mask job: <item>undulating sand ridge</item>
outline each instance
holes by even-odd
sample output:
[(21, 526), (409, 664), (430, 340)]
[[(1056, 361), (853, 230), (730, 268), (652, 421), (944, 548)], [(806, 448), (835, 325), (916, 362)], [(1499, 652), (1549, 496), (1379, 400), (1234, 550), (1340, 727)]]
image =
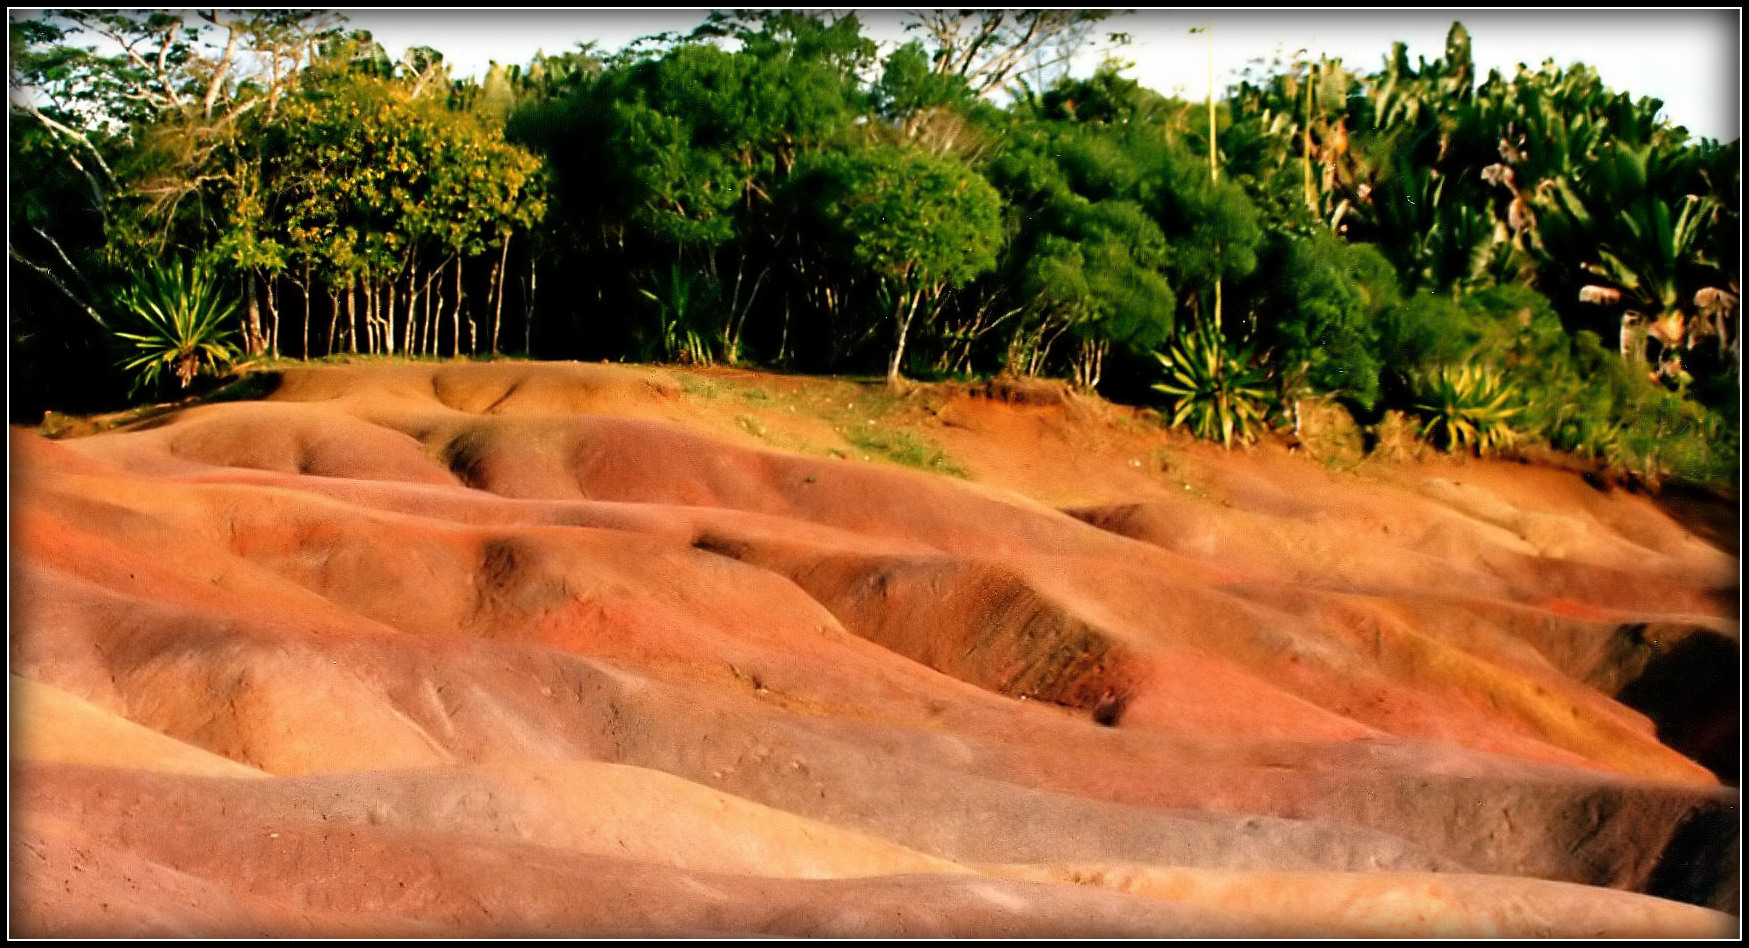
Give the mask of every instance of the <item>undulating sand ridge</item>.
[[(1072, 395), (1008, 400), (963, 385), (895, 392), (843, 380), (577, 364), (429, 364), (312, 366), (254, 377), (251, 399), (212, 401), (74, 439), (12, 430), (13, 931), (23, 935), (496, 935), (1727, 936), (1739, 931), (1738, 559), (1687, 531), (1644, 495), (1594, 488), (1571, 473), (1498, 462), (1367, 463), (1342, 471), (1271, 445), (1233, 454), (1165, 432), (1136, 412)], [(877, 444), (920, 444), (940, 453), (915, 471), (868, 453)]]

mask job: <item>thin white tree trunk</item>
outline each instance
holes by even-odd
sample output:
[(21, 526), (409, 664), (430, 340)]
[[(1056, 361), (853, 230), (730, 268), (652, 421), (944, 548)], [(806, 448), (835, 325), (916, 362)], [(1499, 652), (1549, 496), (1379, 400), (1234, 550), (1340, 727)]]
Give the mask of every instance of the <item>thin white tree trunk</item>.
[(454, 286), (455, 294), (452, 304), (453, 343), (452, 358), (459, 358), (461, 354), (461, 314), (462, 292), (462, 272), (461, 261), (458, 255), (455, 259), (455, 271)]
[(340, 308), (339, 304), (338, 291), (330, 285), (329, 292), (331, 307), (331, 315), (330, 324), (327, 336), (327, 355), (331, 356), (335, 354), (339, 324)]
[[(897, 385), (901, 378), (901, 370), (910, 327), (922, 298), (924, 292), (920, 289), (900, 296), (895, 316), (897, 323), (897, 337), (895, 349), (889, 368), (888, 381), (890, 385)], [(909, 306), (906, 305), (906, 295), (910, 298)]]
[(280, 340), (281, 323), (279, 311), (277, 304), (277, 292), (278, 278), (269, 276), (266, 286), (265, 299), (269, 316), (268, 343), (268, 352), (272, 358), (278, 359), (280, 355)]
[(491, 350), (495, 356), (499, 350), (499, 339), (504, 292), (503, 287), (511, 235), (507, 233), (503, 235), (500, 261), (494, 269), (492, 278), (494, 301), (494, 315), (491, 336)]

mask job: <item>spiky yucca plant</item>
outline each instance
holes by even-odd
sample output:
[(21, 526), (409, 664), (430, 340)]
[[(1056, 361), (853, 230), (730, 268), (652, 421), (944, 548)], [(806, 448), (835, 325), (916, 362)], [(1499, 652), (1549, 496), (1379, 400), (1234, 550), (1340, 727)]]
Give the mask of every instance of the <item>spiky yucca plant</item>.
[(131, 331), (116, 331), (115, 335), (125, 344), (129, 354), (123, 358), (122, 369), (136, 374), (134, 391), (157, 384), (168, 369), (186, 390), (202, 371), (217, 375), (240, 358), (240, 351), (229, 341), (233, 332), (222, 324), (235, 310), (234, 302), (225, 298), (211, 268), (199, 263), (189, 267), (180, 261), (169, 265), (152, 265), (115, 296), (116, 306), (132, 319)]
[(1219, 438), (1229, 450), (1235, 439), (1243, 443), (1255, 440), (1270, 407), (1266, 373), (1254, 365), (1250, 349), (1234, 352), (1214, 327), (1204, 325), (1181, 334), (1168, 354), (1154, 353), (1167, 371), (1167, 381), (1153, 385), (1153, 389), (1175, 397), (1172, 426), (1188, 423), (1194, 434), (1203, 439)]
[(1511, 404), (1511, 392), (1504, 387), (1502, 377), (1495, 369), (1472, 362), (1460, 367), (1440, 366), (1419, 375), (1416, 380), (1417, 399), (1414, 406), (1426, 418), (1420, 435), (1449, 451), (1472, 450), (1479, 455), (1486, 455), (1515, 442), (1517, 434), (1510, 421), (1520, 412), (1520, 408)]

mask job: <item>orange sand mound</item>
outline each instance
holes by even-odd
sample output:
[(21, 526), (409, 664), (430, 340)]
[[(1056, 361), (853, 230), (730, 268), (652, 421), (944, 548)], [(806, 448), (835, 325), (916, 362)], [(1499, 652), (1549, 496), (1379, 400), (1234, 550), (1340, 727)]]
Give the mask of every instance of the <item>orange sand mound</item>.
[[(962, 386), (895, 393), (846, 381), (586, 365), (494, 363), (304, 367), (269, 377), (262, 400), (205, 404), (112, 431), (56, 442), (13, 429), (14, 934), (31, 935), (1565, 935), (1719, 936), (1737, 928), (1737, 561), (1637, 494), (1598, 491), (1568, 473), (1500, 463), (1442, 461), (1338, 471), (1272, 447), (1230, 453), (1165, 432), (1141, 414), (1077, 397), (1004, 401)], [(964, 477), (908, 469), (867, 453), (880, 443), (935, 445)]]

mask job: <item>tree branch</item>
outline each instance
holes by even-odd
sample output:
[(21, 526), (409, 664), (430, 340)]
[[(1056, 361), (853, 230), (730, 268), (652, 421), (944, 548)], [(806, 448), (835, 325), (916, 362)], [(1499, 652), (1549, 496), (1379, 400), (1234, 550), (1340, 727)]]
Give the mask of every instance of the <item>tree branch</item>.
[(25, 257), (9, 240), (8, 249), (10, 258), (29, 267), (43, 277), (70, 300), (86, 312), (95, 322), (107, 329), (108, 325), (98, 311), (75, 293), (55, 274), (49, 269)]
[(34, 105), (14, 90), (9, 97), (9, 102), (43, 124), (45, 128), (82, 146), (89, 151), (99, 167), (110, 181), (114, 181), (114, 175), (99, 151), (85, 134), (45, 115)]
[[(238, 38), (238, 29), (235, 23), (225, 24), (228, 32), (226, 44), (207, 87), (203, 102), (203, 116), (210, 119), (220, 91), (231, 67), (232, 58)], [(202, 17), (217, 26), (218, 25), (215, 11), (211, 14)]]

